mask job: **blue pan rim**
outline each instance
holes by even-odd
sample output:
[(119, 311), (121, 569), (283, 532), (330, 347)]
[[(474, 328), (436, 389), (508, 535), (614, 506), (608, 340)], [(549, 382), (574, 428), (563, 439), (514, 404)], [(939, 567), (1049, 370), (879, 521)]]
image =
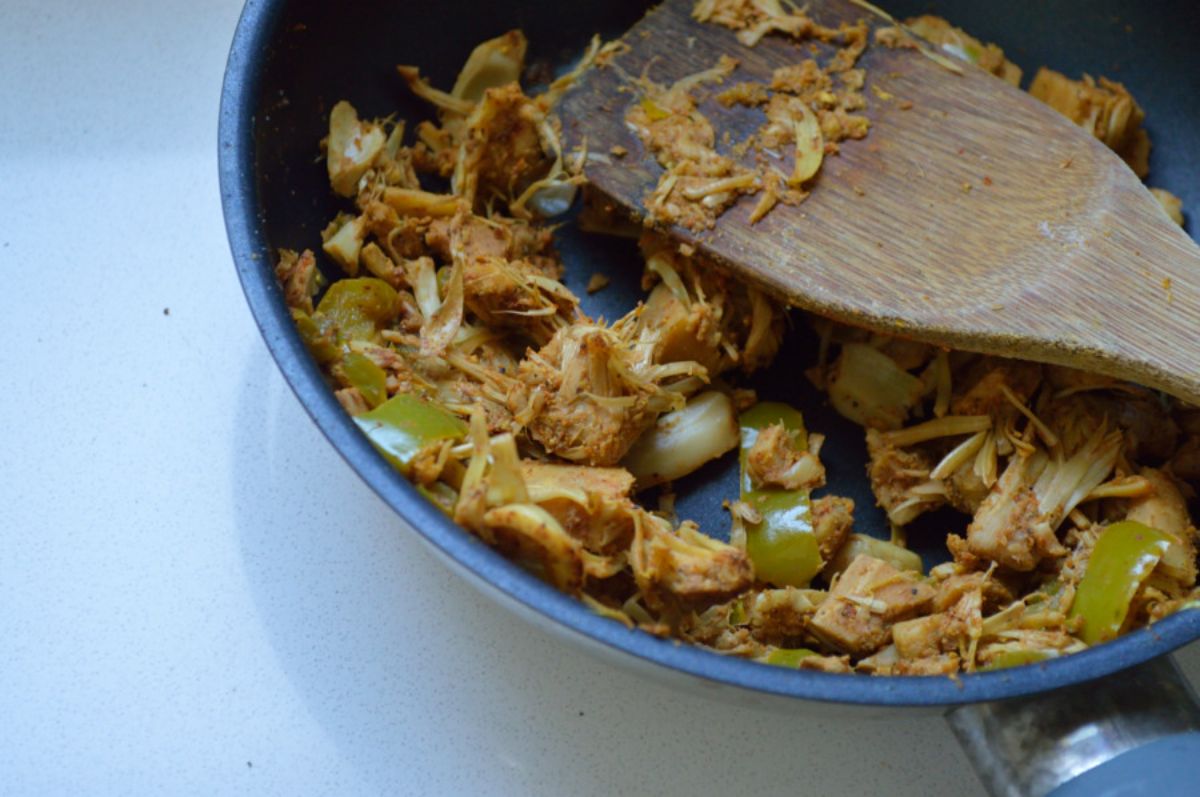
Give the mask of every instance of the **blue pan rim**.
[(380, 457), (338, 404), (297, 334), (271, 270), (272, 256), (260, 218), (255, 171), (254, 116), (262, 69), (283, 3), (276, 0), (249, 0), (243, 10), (230, 48), (220, 101), (218, 139), (219, 182), (224, 216), (233, 259), (248, 305), (270, 352), (291, 389), (320, 430), (348, 464), (409, 525), (464, 570), (554, 624), (599, 643), (614, 652), (715, 684), (804, 701), (878, 707), (942, 707), (1027, 696), (1103, 677), (1167, 653), (1200, 637), (1200, 610), (1183, 611), (1115, 641), (1073, 655), (1007, 670), (953, 676), (879, 677), (794, 670), (765, 665), (658, 638), (597, 615), (580, 602), (560, 592), (486, 546), (443, 515)]

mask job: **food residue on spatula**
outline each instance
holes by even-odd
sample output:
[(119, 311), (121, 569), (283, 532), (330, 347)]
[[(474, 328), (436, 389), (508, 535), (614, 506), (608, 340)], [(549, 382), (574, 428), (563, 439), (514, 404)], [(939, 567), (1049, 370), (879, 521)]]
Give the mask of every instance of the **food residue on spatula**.
[[(725, 55), (711, 68), (685, 77), (667, 86), (656, 84), (646, 73), (633, 81), (636, 98), (625, 113), (626, 122), (665, 171), (644, 201), (649, 221), (679, 225), (695, 231), (713, 228), (718, 217), (742, 195), (761, 194), (750, 213), (751, 224), (761, 219), (779, 202), (795, 205), (803, 201), (826, 156), (837, 154), (841, 140), (865, 138), (871, 123), (857, 112), (865, 108), (864, 71), (853, 67), (868, 44), (868, 26), (864, 23), (829, 28), (818, 24), (801, 10), (785, 10), (777, 3), (754, 4), (732, 0), (701, 0), (692, 12), (695, 19), (736, 30), (736, 40), (749, 47), (770, 33), (786, 36), (797, 45), (797, 63), (775, 70), (769, 83), (739, 82), (716, 94), (718, 105), (756, 107), (765, 111), (762, 127), (727, 156), (717, 153), (714, 125), (698, 108), (704, 88), (736, 78), (737, 60)], [(805, 44), (820, 45), (830, 51), (823, 65), (800, 46)], [(744, 164), (748, 151), (755, 155), (753, 165)]]

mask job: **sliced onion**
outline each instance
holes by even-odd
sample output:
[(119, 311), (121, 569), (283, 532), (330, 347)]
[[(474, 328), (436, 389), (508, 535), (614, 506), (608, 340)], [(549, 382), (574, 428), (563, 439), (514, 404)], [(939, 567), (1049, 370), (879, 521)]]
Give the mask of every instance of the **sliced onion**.
[(632, 447), (622, 463), (637, 479), (638, 487), (642, 488), (681, 478), (738, 446), (739, 432), (733, 403), (726, 394), (715, 391), (708, 391), (696, 396), (681, 409), (661, 415), (655, 424)]

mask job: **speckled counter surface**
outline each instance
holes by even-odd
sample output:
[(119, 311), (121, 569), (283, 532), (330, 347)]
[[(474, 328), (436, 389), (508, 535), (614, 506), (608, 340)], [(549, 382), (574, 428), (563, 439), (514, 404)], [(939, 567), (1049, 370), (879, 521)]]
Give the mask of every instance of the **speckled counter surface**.
[[(238, 1), (83, 4), (10, 0), (0, 7), (0, 263), (5, 291), (0, 321), (0, 370), (6, 377), (0, 462), (0, 792), (27, 795), (95, 793), (216, 794), (823, 794), (958, 795), (982, 793), (949, 732), (937, 715), (873, 721), (752, 710), (677, 692), (585, 655), (491, 605), (440, 565), (327, 446), (276, 373), (239, 292), (224, 236), (216, 182), (216, 109), (225, 55), (239, 10)], [(1194, 682), (1200, 675), (1200, 648), (1194, 645), (1179, 657)]]

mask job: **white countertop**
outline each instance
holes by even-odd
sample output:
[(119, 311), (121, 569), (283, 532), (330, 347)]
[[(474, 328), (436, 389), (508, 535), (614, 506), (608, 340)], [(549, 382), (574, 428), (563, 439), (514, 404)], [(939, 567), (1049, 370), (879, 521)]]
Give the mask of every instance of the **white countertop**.
[[(217, 105), (225, 57), (240, 7), (237, 1), (90, 4), (9, 0), (0, 7), (0, 263), (5, 291), (0, 319), (0, 370), (7, 378), (0, 463), (0, 776), (5, 794), (152, 793), (378, 794), (830, 794), (957, 795), (982, 793), (949, 731), (937, 716), (868, 722), (756, 711), (678, 693), (569, 648), (491, 604), (440, 565), (327, 445), (276, 372), (241, 296), (223, 231), (216, 172)], [(1178, 656), (1194, 682), (1200, 679), (1200, 646)]]

